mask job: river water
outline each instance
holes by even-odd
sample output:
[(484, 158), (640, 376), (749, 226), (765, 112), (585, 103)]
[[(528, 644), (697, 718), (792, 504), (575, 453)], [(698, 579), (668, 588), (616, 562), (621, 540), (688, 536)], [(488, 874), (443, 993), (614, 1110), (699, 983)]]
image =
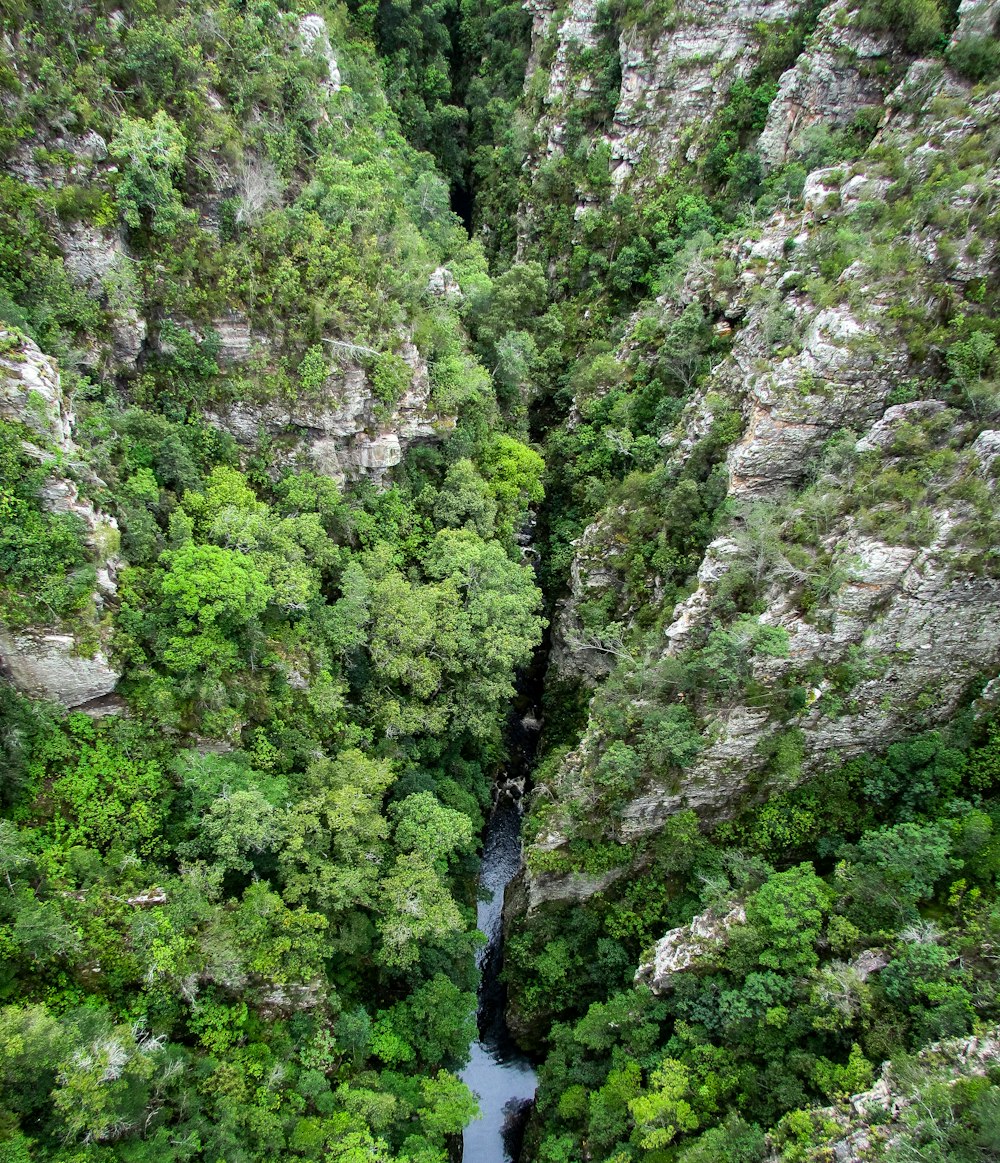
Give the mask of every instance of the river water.
[(521, 796), (534, 753), (538, 723), (530, 716), (511, 725), (511, 761), (505, 778), (497, 783), (494, 806), (486, 829), (480, 877), (480, 897), (477, 910), (478, 928), (487, 936), (487, 943), (479, 953), (481, 976), (477, 1011), (478, 1039), (471, 1048), (471, 1060), (460, 1075), (478, 1097), (482, 1117), (465, 1128), (463, 1139), (463, 1163), (512, 1163), (517, 1160), (525, 1124), (536, 1089), (536, 1073), (514, 1043), (505, 1021), (506, 991), (499, 977), (503, 959), (503, 890), (518, 871), (521, 860)]

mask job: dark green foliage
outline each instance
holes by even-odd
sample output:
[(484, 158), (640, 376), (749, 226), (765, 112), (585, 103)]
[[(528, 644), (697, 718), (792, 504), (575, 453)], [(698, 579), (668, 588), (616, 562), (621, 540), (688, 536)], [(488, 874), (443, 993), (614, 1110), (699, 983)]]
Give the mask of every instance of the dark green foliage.
[(37, 620), (47, 624), (72, 619), (86, 610), (95, 584), (95, 574), (85, 542), (85, 526), (74, 513), (51, 513), (44, 508), (37, 495), (47, 479), (47, 470), (21, 448), (24, 435), (13, 425), (0, 421), (0, 600), (5, 621), (18, 627)]
[[(40, 187), (0, 180), (0, 308), (5, 362), (25, 359), (20, 329), (59, 359), (65, 411), (76, 410), (72, 453), (49, 447), (47, 402), (29, 400), (24, 426), (0, 425), (0, 581), (4, 624), (72, 632), (82, 652), (102, 647), (120, 668), (127, 713), (96, 720), (0, 691), (0, 1062), (0, 1153), (3, 1157), (222, 1160), (364, 1158), (442, 1163), (475, 1103), (457, 1076), (475, 1029), (475, 852), (515, 677), (541, 636), (540, 595), (514, 541), (528, 508), (542, 500), (542, 457), (501, 425), (492, 379), (470, 350), (456, 301), (432, 301), (428, 275), (443, 263), (484, 309), (482, 352), (500, 356), (507, 328), (533, 320), (538, 279), (491, 286), (482, 253), (449, 210), (446, 182), (405, 142), (364, 48), (351, 41), (345, 11), (324, 11), (344, 86), (324, 92), (329, 62), (301, 51), (297, 11), (263, 3), (125, 7), (119, 12), (27, 6), (8, 13), (20, 80), (5, 89), (5, 150), (24, 138)], [(419, 451), (395, 483), (346, 489), (298, 461), (270, 431), (250, 450), (204, 418), (234, 404), (326, 406), (347, 375), (364, 374), (381, 424), (414, 386), (415, 354), (423, 358), (447, 439)], [(448, 99), (447, 11), (387, 11), (401, 54), (395, 95), (409, 108), (411, 133), (466, 163)], [(97, 538), (75, 516), (48, 512), (39, 490), (69, 476), (120, 525), (123, 558), (98, 619), (94, 569), (119, 551), (109, 525)], [(72, 281), (60, 249), (70, 228), (91, 230), (96, 248), (128, 245), (82, 287)], [(228, 356), (218, 333), (235, 312), (262, 339), (245, 360)], [(47, 145), (68, 128), (102, 134), (109, 155), (88, 159)], [(525, 22), (521, 10), (482, 23), (488, 44)], [(118, 359), (111, 324), (139, 336), (137, 358)]]
[(960, 74), (977, 83), (990, 82), (1000, 76), (1000, 40), (995, 36), (968, 36), (962, 38), (949, 48), (948, 55), (949, 64)]
[[(997, 990), (974, 950), (985, 932), (996, 932), (991, 895), (994, 881), (996, 800), (973, 807), (978, 787), (992, 787), (992, 727), (986, 743), (969, 749), (967, 738), (930, 733), (895, 744), (883, 754), (862, 757), (811, 784), (773, 799), (713, 833), (639, 850), (638, 858), (651, 872), (633, 885), (626, 878), (569, 915), (553, 910), (529, 923), (511, 945), (516, 1003), (539, 1006), (545, 996), (550, 1027), (533, 1140), (537, 1158), (573, 1158), (581, 1143), (602, 1140), (608, 1153), (634, 1151), (644, 1135), (646, 1113), (671, 1096), (682, 1160), (713, 1160), (718, 1149), (755, 1162), (763, 1157), (763, 1131), (789, 1110), (834, 1099), (870, 1086), (874, 1064), (934, 1040), (962, 1034), (997, 1012)], [(575, 964), (568, 933), (611, 932), (645, 958), (649, 942), (708, 904), (721, 916), (737, 899), (747, 915), (720, 947), (707, 944), (691, 969), (674, 974), (670, 990), (653, 1004), (653, 1026), (635, 1016), (595, 1026), (601, 1014), (636, 1011), (653, 1002), (643, 987), (592, 1002), (590, 993), (569, 1013), (554, 983)], [(864, 981), (852, 975), (851, 958), (873, 946), (886, 951), (888, 965)], [(648, 912), (657, 891), (664, 901), (650, 931), (637, 926), (639, 900)], [(534, 989), (538, 972), (546, 975), (543, 989)], [(664, 1062), (674, 1081), (665, 1089)]]
[(859, 19), (863, 26), (877, 31), (892, 31), (908, 51), (917, 54), (938, 46), (944, 32), (942, 12), (937, 0), (866, 0), (859, 10)]

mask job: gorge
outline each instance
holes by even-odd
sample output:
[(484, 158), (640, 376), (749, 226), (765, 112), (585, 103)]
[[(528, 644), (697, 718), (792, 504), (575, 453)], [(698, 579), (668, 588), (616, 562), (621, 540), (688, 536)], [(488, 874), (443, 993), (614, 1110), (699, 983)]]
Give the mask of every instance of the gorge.
[(130, 0), (126, 3), (9, 0), (0, 48), (0, 1163), (274, 1163), (448, 1163), (464, 1135), (464, 1163), (864, 1163), (979, 1163), (1000, 1156), (1000, 515), (1000, 8), (995, 0), (400, 0), (299, 5), (288, 0)]

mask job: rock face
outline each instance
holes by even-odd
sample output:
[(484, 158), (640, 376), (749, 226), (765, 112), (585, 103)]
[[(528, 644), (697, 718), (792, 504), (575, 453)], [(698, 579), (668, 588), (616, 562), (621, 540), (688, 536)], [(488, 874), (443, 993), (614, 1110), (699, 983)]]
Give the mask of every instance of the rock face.
[(314, 400), (298, 399), (288, 402), (237, 402), (207, 414), (209, 422), (230, 432), (239, 443), (253, 445), (265, 434), (287, 443), (289, 456), (299, 456), (316, 470), (341, 482), (367, 475), (379, 481), (386, 471), (399, 463), (407, 446), (417, 440), (433, 438), (453, 425), (453, 418), (437, 415), (430, 402), (431, 388), (427, 366), (414, 344), (406, 342), (400, 355), (412, 370), (411, 386), (391, 410), (381, 408), (364, 369), (356, 363), (346, 363), (326, 381), (320, 396)]
[[(900, 1157), (921, 1157), (913, 1136), (913, 1114), (919, 1114), (923, 1088), (952, 1086), (961, 1079), (985, 1076), (995, 1069), (1000, 1059), (1000, 1030), (993, 1028), (977, 1036), (949, 1039), (924, 1048), (907, 1064), (905, 1074), (889, 1062), (885, 1062), (878, 1079), (870, 1089), (852, 1096), (840, 1106), (816, 1109), (809, 1112), (814, 1128), (807, 1162), (865, 1163), (882, 1157), (894, 1147), (907, 1143), (914, 1154), (907, 1152)], [(785, 1156), (776, 1147), (766, 1163), (779, 1163)], [(928, 1121), (934, 1119), (928, 1110)]]
[(694, 917), (689, 924), (669, 931), (657, 942), (651, 960), (642, 963), (636, 972), (635, 980), (649, 985), (653, 992), (661, 995), (671, 991), (675, 984), (674, 979), (677, 974), (693, 968), (709, 967), (728, 943), (730, 932), (734, 927), (745, 923), (746, 915), (742, 905), (737, 905), (725, 913), (710, 909)]
[(311, 14), (299, 18), (299, 33), (304, 47), (307, 52), (315, 50), (323, 57), (327, 66), (327, 76), (323, 84), (329, 95), (338, 92), (341, 87), (341, 75), (338, 63), (332, 49), (325, 20), (319, 15)]
[(757, 63), (761, 44), (760, 27), (790, 19), (799, 5), (784, 0), (682, 0), (663, 33), (651, 40), (633, 31), (623, 32), (619, 46), (622, 75), (620, 95), (609, 137), (613, 181), (618, 187), (631, 177), (642, 159), (649, 158), (649, 176), (664, 172), (679, 154), (693, 161), (705, 129), (724, 104), (734, 80), (747, 78)]
[(826, 133), (846, 126), (861, 110), (870, 109), (875, 116), (881, 116), (881, 106), (905, 67), (905, 59), (893, 37), (887, 34), (874, 35), (858, 29), (853, 18), (854, 8), (847, 0), (838, 0), (824, 9), (812, 41), (793, 66), (782, 75), (778, 95), (770, 106), (766, 124), (758, 143), (758, 149), (767, 168), (785, 163), (810, 126), (821, 126)]
[(952, 40), (956, 41), (973, 36), (996, 36), (1000, 19), (1000, 2), (996, 0), (961, 0), (958, 10), (959, 22)]
[(533, 872), (523, 869), (507, 888), (505, 898), (505, 916), (512, 918), (524, 915), (529, 917), (545, 906), (551, 904), (562, 906), (569, 905), (585, 900), (609, 887), (620, 877), (622, 870), (613, 870), (603, 873), (569, 872)]
[[(682, 0), (661, 30), (638, 27), (623, 30), (617, 45), (622, 80), (611, 125), (603, 136), (610, 148), (610, 166), (614, 184), (619, 187), (632, 177), (643, 158), (649, 162), (642, 181), (664, 172), (679, 155), (692, 160), (707, 126), (725, 102), (733, 81), (749, 76), (759, 59), (762, 27), (790, 19), (799, 6), (787, 0)], [(541, 128), (548, 158), (562, 151), (566, 143), (567, 113), (571, 106), (592, 97), (598, 84), (592, 72), (576, 62), (588, 59), (599, 46), (601, 10), (595, 0), (573, 0), (555, 33), (556, 44), (545, 100), (547, 112)], [(534, 21), (531, 77), (538, 65), (545, 40), (552, 34), (552, 10), (541, 2), (532, 6)]]
[[(530, 170), (568, 149), (568, 127), (582, 108), (589, 110), (606, 76), (608, 53), (617, 53), (621, 82), (608, 125), (591, 136), (607, 145), (613, 189), (642, 188), (679, 161), (695, 162), (710, 141), (714, 121), (727, 102), (733, 83), (749, 79), (763, 58), (772, 32), (779, 37), (789, 21), (814, 19), (797, 0), (680, 0), (666, 18), (653, 14), (621, 30), (616, 42), (608, 40), (607, 14), (595, 0), (571, 0), (558, 24), (552, 0), (532, 0), (533, 31), (526, 83), (530, 85), (547, 58), (551, 60)], [(819, 25), (796, 64), (784, 74), (758, 147), (767, 166), (783, 162), (811, 125), (821, 122), (828, 131), (849, 123), (862, 110), (879, 107), (905, 68), (906, 60), (889, 36), (860, 32), (848, 0), (836, 0), (823, 10)], [(592, 200), (581, 194), (576, 218), (585, 214)], [(530, 198), (524, 224), (530, 219)]]
[(71, 438), (72, 414), (62, 393), (59, 375), (54, 361), (43, 355), (33, 342), (8, 331), (0, 331), (0, 417), (9, 421), (23, 424), (27, 429), (62, 451), (68, 451), (73, 447)]
[[(660, 306), (669, 319), (695, 301), (732, 334), (731, 347), (694, 394), (676, 426), (659, 438), (669, 466), (683, 466), (724, 405), (739, 413), (742, 429), (725, 456), (728, 519), (705, 551), (692, 593), (663, 617), (662, 658), (702, 647), (725, 608), (719, 592), (737, 568), (760, 574), (753, 619), (787, 634), (788, 656), (754, 659), (753, 680), (771, 691), (798, 686), (802, 699), (793, 714), (777, 719), (767, 706), (721, 695), (700, 711), (703, 748), (691, 765), (661, 778), (655, 771), (630, 801), (608, 813), (605, 836), (622, 844), (656, 833), (671, 815), (689, 808), (710, 822), (863, 753), (948, 721), (981, 683), (1000, 673), (1000, 577), (980, 563), (984, 545), (967, 498), (981, 485), (996, 491), (1000, 438), (971, 415), (947, 408), (941, 394), (918, 346), (895, 322), (900, 287), (862, 247), (824, 280), (817, 277), (825, 240), (864, 221), (865, 209), (886, 199), (890, 184), (873, 151), (852, 165), (815, 171), (806, 182), (801, 209), (780, 209), (726, 255), (733, 268), (723, 287), (693, 277)], [(888, 98), (880, 145), (900, 150), (912, 182), (997, 123), (1000, 96), (967, 87), (946, 70), (917, 62)], [(578, 541), (569, 594), (558, 615), (554, 659), (560, 673), (596, 680), (621, 659), (587, 638), (586, 606), (592, 594), (610, 599), (612, 629), (630, 617), (618, 556), (623, 522), (614, 506), (602, 512)], [(998, 245), (990, 233), (972, 247), (965, 207), (982, 198), (985, 214), (997, 212), (1000, 169), (995, 159), (975, 186), (958, 190), (935, 225), (917, 225), (896, 243), (909, 249), (907, 301), (930, 305), (995, 268)], [(831, 504), (810, 550), (832, 581), (815, 603), (802, 601), (809, 566), (761, 550), (753, 521), (798, 511), (797, 499), (814, 480), (813, 496)], [(919, 448), (940, 450), (950, 467), (916, 505), (920, 527), (901, 532), (908, 505), (867, 494), (856, 479), (885, 481), (910, 472)], [(556, 803), (600, 798), (590, 780), (606, 744), (594, 720), (552, 780)], [(546, 816), (545, 847), (557, 850), (574, 826), (554, 808)], [(797, 755), (779, 777), (771, 757), (783, 738)], [(847, 458), (846, 467), (825, 458), (834, 435)], [(830, 17), (814, 44), (841, 34)], [(656, 607), (655, 578), (643, 600)]]
[(60, 627), (32, 627), (15, 631), (0, 624), (0, 672), (22, 692), (34, 697), (51, 699), (73, 708), (111, 694), (120, 676), (107, 659), (105, 633), (96, 623), (103, 606), (116, 592), (116, 575), (121, 563), (116, 554), (118, 543), (117, 522), (80, 495), (78, 486), (57, 463), (54, 452), (61, 454), (59, 465), (79, 463), (79, 452), (71, 436), (73, 417), (62, 391), (57, 365), (29, 339), (0, 330), (0, 418), (23, 424), (28, 431), (37, 435), (39, 443), (25, 442), (25, 450), (42, 464), (53, 466), (38, 495), (43, 507), (53, 513), (73, 513), (85, 525), (87, 542), (97, 569), (98, 588), (94, 595), (88, 642), (96, 638), (96, 643), (84, 648), (75, 629)]
[(615, 643), (606, 641), (588, 632), (580, 616), (581, 608), (587, 600), (600, 596), (610, 590), (620, 588), (620, 577), (615, 568), (615, 561), (622, 551), (622, 546), (607, 536), (607, 528), (595, 521), (574, 544), (576, 550), (571, 568), (569, 596), (560, 602), (556, 612), (549, 663), (554, 672), (565, 678), (577, 678), (591, 684), (608, 675), (616, 664)]
[(30, 697), (53, 700), (69, 708), (79, 707), (113, 692), (120, 676), (110, 663), (105, 653), (99, 649), (91, 658), (78, 654), (78, 643), (73, 635), (33, 631), (21, 633), (8, 632), (0, 626), (0, 672), (20, 691)]
[(236, 364), (246, 362), (251, 356), (255, 342), (264, 343), (264, 337), (257, 337), (253, 335), (249, 322), (245, 317), (237, 313), (231, 313), (230, 315), (213, 320), (213, 327), (219, 338), (219, 360), (224, 363)]

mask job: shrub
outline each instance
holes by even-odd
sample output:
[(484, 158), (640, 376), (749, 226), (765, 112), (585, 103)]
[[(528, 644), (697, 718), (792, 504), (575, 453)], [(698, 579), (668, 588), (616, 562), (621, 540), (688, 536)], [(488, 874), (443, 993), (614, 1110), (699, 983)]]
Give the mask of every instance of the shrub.
[(987, 36), (967, 36), (958, 41), (949, 48), (947, 55), (949, 64), (961, 75), (976, 83), (992, 82), (1000, 76), (1000, 38)]

